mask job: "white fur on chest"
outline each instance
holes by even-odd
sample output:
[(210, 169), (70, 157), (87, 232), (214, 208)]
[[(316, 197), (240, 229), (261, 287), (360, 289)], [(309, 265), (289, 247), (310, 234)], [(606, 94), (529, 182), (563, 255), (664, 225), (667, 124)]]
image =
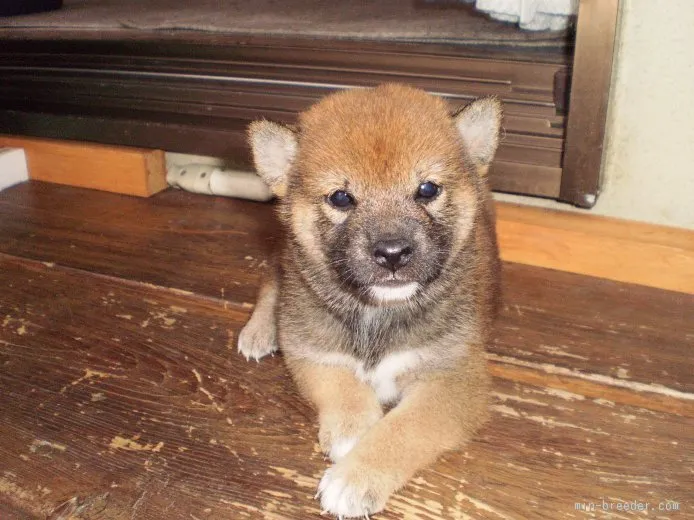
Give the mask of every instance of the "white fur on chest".
[(359, 379), (373, 388), (379, 401), (383, 404), (396, 402), (401, 396), (401, 389), (398, 384), (398, 377), (419, 367), (424, 361), (423, 351), (419, 349), (412, 349), (391, 354), (387, 356), (375, 367), (369, 370), (365, 370), (364, 363), (349, 355), (333, 353), (329, 354), (317, 355), (313, 360), (323, 364), (334, 366), (342, 366), (352, 369)]
[(397, 383), (397, 378), (407, 372), (414, 370), (422, 363), (423, 359), (420, 351), (416, 350), (410, 350), (392, 354), (384, 358), (376, 367), (366, 372), (361, 365), (356, 372), (357, 377), (372, 387), (376, 393), (377, 397), (382, 404), (391, 403), (400, 399), (401, 390)]

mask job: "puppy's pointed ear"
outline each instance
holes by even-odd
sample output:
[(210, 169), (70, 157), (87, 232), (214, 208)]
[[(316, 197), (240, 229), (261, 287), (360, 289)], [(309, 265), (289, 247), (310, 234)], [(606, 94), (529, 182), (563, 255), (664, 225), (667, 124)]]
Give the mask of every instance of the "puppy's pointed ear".
[(455, 124), (470, 157), (478, 168), (485, 173), (494, 156), (498, 146), (502, 117), (502, 109), (500, 100), (495, 97), (486, 97), (478, 99), (466, 106), (454, 115)]
[(297, 136), (294, 131), (283, 125), (264, 120), (252, 122), (248, 130), (249, 141), (252, 149), (253, 158), (256, 169), (261, 178), (268, 184), (275, 195), (281, 197), (286, 195), (288, 184), (288, 175), (297, 154), (298, 148)]

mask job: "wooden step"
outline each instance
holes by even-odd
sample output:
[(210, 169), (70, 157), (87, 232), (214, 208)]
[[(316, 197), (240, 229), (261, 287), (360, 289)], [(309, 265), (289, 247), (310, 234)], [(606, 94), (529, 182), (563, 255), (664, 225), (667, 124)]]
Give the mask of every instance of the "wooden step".
[[(270, 204), (200, 196), (172, 190), (144, 200), (33, 182), (0, 193), (0, 253), (42, 261), (106, 276), (181, 290), (245, 311), (252, 307), (260, 278), (272, 254), (273, 243), (281, 233)], [(539, 372), (547, 383), (561, 389), (579, 388), (617, 401), (694, 416), (694, 369), (690, 354), (694, 339), (694, 296), (507, 262), (504, 267), (504, 306), (494, 343), (490, 349), (496, 375), (532, 383)]]
[[(0, 330), (0, 511), (17, 511), (15, 518), (98, 518), (160, 520), (235, 518), (303, 519), (318, 517), (318, 504), (313, 498), (318, 480), (328, 465), (316, 447), (315, 417), (296, 391), (279, 356), (251, 364), (235, 352), (234, 339), (248, 312), (218, 300), (51, 264), (3, 255), (0, 259), (0, 299), (3, 321)], [(495, 378), (492, 420), (466, 449), (446, 456), (393, 497), (380, 519), (421, 518), (548, 519), (577, 518), (586, 514), (581, 508), (601, 508), (603, 501), (614, 508), (613, 518), (621, 518), (618, 507), (635, 502), (681, 510), (651, 513), (661, 518), (685, 518), (693, 513), (694, 491), (690, 484), (694, 466), (694, 419), (544, 387)], [(530, 318), (517, 333), (519, 337), (549, 321)]]

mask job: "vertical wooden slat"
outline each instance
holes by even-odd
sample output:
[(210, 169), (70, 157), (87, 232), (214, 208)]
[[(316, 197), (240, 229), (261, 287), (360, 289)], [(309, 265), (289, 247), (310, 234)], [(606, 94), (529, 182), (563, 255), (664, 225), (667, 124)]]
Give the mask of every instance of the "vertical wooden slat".
[(581, 0), (579, 9), (578, 22), (566, 137), (562, 179), (559, 199), (583, 207), (593, 207), (599, 194), (601, 166), (609, 92), (611, 80), (619, 0)]

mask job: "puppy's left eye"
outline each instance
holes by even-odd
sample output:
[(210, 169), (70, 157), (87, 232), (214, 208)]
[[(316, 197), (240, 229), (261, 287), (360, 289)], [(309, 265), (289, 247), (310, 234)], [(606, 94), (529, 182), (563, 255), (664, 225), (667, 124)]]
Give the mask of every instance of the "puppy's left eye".
[(347, 209), (353, 206), (355, 203), (353, 196), (347, 192), (343, 190), (337, 190), (327, 197), (330, 204), (334, 207), (338, 209)]
[(416, 193), (416, 198), (423, 201), (427, 201), (432, 200), (440, 194), (441, 188), (440, 186), (430, 181), (428, 181), (420, 184)]

